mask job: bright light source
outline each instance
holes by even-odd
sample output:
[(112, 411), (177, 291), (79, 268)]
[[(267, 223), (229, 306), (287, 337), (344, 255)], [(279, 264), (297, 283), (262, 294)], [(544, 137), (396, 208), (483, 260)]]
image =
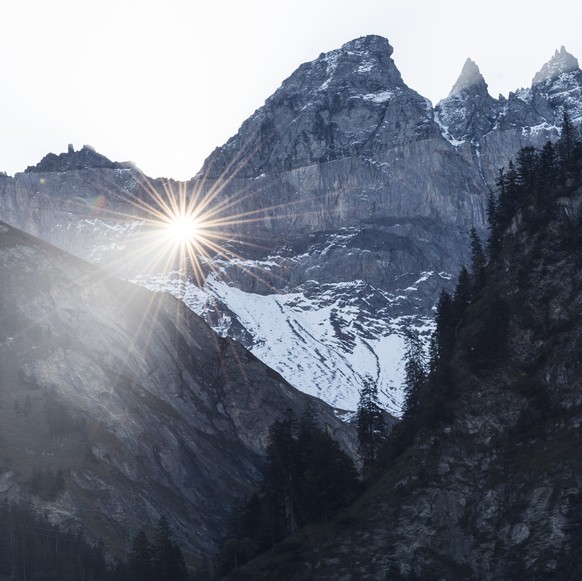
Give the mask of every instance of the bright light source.
[(187, 244), (192, 243), (196, 240), (198, 233), (198, 224), (194, 217), (186, 215), (179, 215), (168, 223), (167, 231), (171, 239), (172, 239), (179, 244)]

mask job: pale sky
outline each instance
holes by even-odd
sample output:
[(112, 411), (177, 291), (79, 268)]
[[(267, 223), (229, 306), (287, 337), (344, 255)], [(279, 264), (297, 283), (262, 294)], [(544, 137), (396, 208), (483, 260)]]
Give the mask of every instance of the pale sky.
[(147, 175), (187, 179), (195, 175), (210, 152), (236, 133), (242, 122), (256, 110), (299, 65), (360, 36), (374, 33), (387, 37), (394, 48), (393, 58), (407, 85), (435, 103), (447, 95), (468, 56), (477, 62), (494, 97), (530, 84), (534, 75), (561, 45), (582, 61), (582, 6), (578, 0), (491, 0), (479, 2), (466, 0), (210, 0), (0, 0), (0, 83), (0, 169), (11, 175), (37, 163), (47, 152), (62, 153), (70, 142), (77, 149), (87, 143), (114, 161), (134, 161)]

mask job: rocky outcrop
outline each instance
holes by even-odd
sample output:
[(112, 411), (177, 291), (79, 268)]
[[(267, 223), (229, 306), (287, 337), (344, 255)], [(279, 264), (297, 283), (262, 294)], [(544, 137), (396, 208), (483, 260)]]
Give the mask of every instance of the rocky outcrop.
[(130, 169), (135, 166), (130, 162), (113, 162), (104, 156), (98, 153), (90, 146), (84, 145), (80, 151), (75, 151), (73, 146), (69, 145), (67, 152), (57, 155), (50, 153), (45, 156), (38, 164), (26, 168), (25, 173), (35, 173), (58, 172), (86, 169)]
[[(123, 556), (131, 534), (152, 526), (165, 513), (185, 551), (193, 558), (210, 557), (224, 534), (231, 506), (257, 486), (269, 425), (290, 409), (299, 414), (309, 404), (324, 427), (355, 456), (354, 434), (327, 405), (296, 390), (232, 339), (218, 337), (204, 322), (177, 300), (166, 294), (156, 294), (114, 278), (107, 273), (7, 225), (0, 224), (0, 497), (28, 501), (71, 530), (81, 525), (94, 539), (102, 537), (108, 547)], [(34, 472), (64, 471), (66, 486), (55, 498), (46, 498), (28, 486)]]

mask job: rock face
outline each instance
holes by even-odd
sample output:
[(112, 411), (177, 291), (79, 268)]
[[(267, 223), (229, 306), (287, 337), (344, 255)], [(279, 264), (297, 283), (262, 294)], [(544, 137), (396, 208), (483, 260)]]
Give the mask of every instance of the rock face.
[[(157, 294), (114, 278), (103, 271), (0, 222), (0, 471), (0, 496), (13, 500), (29, 500), (56, 521), (72, 528), (81, 525), (94, 538), (102, 537), (108, 547), (123, 555), (131, 534), (152, 526), (165, 513), (185, 551), (193, 558), (210, 557), (224, 534), (231, 505), (257, 485), (269, 425), (290, 409), (299, 414), (310, 403), (321, 422), (350, 453), (355, 456), (354, 433), (324, 404), (296, 390), (232, 339), (219, 337), (197, 316), (168, 294)], [(33, 474), (64, 471), (66, 487), (53, 499), (30, 487)]]
[[(237, 338), (297, 386), (336, 405), (354, 409), (359, 387), (369, 378), (377, 382), (386, 408), (398, 414), (402, 399), (399, 358), (403, 351), (402, 328), (411, 324), (428, 334), (433, 306), (442, 287), (449, 288), (466, 256), (467, 232), (473, 225), (484, 234), (486, 200), (500, 169), (525, 145), (540, 146), (558, 136), (564, 111), (578, 128), (582, 115), (582, 76), (575, 58), (562, 49), (537, 74), (531, 87), (494, 100), (475, 62), (467, 61), (449, 96), (434, 106), (405, 84), (392, 59), (392, 48), (385, 38), (370, 36), (355, 40), (300, 66), (226, 144), (213, 152), (190, 184), (151, 182), (135, 168), (111, 168), (103, 161), (76, 170), (78, 151), (60, 155), (58, 165), (43, 163), (33, 172), (0, 178), (0, 216), (9, 222), (150, 288), (171, 290), (223, 333)], [(203, 266), (209, 275), (204, 293), (176, 273), (153, 272), (148, 263), (129, 260), (143, 230), (143, 215), (126, 200), (150, 200), (150, 189), (161, 192), (182, 187), (201, 198), (211, 198), (210, 206), (218, 209), (219, 231), (237, 258), (216, 256)], [(247, 316), (251, 303), (255, 312), (269, 313), (268, 317)]]

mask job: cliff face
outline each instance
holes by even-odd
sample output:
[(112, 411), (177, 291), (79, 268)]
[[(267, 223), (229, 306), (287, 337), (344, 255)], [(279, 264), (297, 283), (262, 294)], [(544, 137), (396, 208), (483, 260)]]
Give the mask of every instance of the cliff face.
[[(244, 212), (281, 204), (282, 221), (272, 211), (251, 227), (253, 233), (264, 231), (270, 238), (283, 239), (302, 237), (310, 233), (364, 225), (393, 232), (392, 219), (407, 221), (420, 216), (429, 220), (422, 226), (427, 230), (444, 222), (460, 228), (469, 224), (483, 224), (478, 172), (442, 136), (430, 102), (405, 85), (391, 57), (392, 48), (384, 38), (365, 36), (300, 67), (256, 113), (244, 123), (236, 135), (207, 159), (196, 182), (202, 187), (220, 187), (223, 197), (234, 200), (241, 199), (235, 211)], [(242, 190), (251, 194), (243, 197), (235, 195)]]
[[(165, 513), (184, 550), (193, 557), (211, 556), (224, 533), (231, 505), (257, 485), (269, 425), (289, 409), (301, 413), (309, 401), (325, 426), (355, 456), (354, 436), (327, 405), (298, 392), (236, 342), (218, 337), (204, 322), (173, 297), (153, 293), (117, 279), (4, 223), (0, 223), (0, 487), (1, 498), (29, 500), (59, 523), (72, 528), (81, 525), (94, 538), (102, 537), (108, 547), (123, 555), (130, 537), (141, 527), (151, 527)], [(66, 487), (53, 499), (30, 487), (35, 473), (62, 469)]]
[[(405, 324), (427, 329), (440, 288), (448, 287), (466, 256), (467, 231), (473, 226), (484, 232), (487, 191), (494, 186), (498, 171), (521, 147), (557, 137), (565, 110), (577, 127), (582, 116), (582, 77), (576, 59), (561, 49), (541, 70), (530, 87), (497, 99), (491, 97), (476, 64), (468, 60), (449, 96), (435, 106), (406, 85), (391, 58), (392, 48), (386, 39), (373, 36), (357, 39), (300, 66), (226, 144), (211, 153), (198, 175), (189, 184), (151, 182), (137, 170), (88, 155), (88, 167), (78, 170), (79, 151), (55, 156), (15, 178), (0, 177), (0, 215), (7, 221), (150, 288), (171, 290), (224, 334), (236, 337), (294, 384), (337, 405), (354, 408), (359, 387), (370, 377), (378, 383), (385, 406), (398, 414), (401, 402), (399, 356), (404, 346), (399, 332)], [(130, 258), (140, 243), (143, 216), (126, 200), (149, 199), (149, 187), (165, 196), (168, 187), (212, 198), (211, 207), (221, 208), (219, 232), (238, 256), (234, 259), (219, 257), (204, 266), (209, 274), (204, 293), (176, 274), (152, 272), (146, 261)], [(252, 303), (256, 312), (270, 312), (269, 318), (250, 317), (246, 307)], [(268, 349), (276, 342), (285, 349)]]

